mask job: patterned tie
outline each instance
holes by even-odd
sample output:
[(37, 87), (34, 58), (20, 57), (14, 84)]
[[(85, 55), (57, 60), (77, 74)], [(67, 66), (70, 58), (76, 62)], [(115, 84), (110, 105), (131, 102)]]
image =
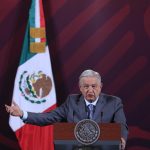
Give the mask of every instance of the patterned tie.
[(88, 107), (89, 110), (88, 115), (88, 119), (93, 119), (94, 109), (94, 105), (93, 104), (89, 104)]

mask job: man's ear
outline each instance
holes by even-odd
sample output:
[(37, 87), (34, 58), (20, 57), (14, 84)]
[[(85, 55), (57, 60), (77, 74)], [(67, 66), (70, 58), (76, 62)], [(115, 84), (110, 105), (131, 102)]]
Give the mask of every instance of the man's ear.
[(103, 84), (102, 81), (100, 86), (102, 89), (103, 85)]
[(82, 88), (79, 84), (79, 88), (80, 92), (82, 91), (81, 87)]

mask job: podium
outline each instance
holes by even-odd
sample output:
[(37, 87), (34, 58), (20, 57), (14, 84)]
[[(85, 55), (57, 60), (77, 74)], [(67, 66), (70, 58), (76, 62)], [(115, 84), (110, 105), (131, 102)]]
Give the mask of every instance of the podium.
[(116, 123), (103, 123), (99, 124), (100, 130), (100, 136), (97, 142), (89, 146), (82, 145), (82, 144), (77, 141), (74, 135), (74, 129), (76, 124), (74, 123), (58, 123), (54, 124), (54, 144), (55, 150), (119, 150), (120, 141), (121, 137), (121, 125)]

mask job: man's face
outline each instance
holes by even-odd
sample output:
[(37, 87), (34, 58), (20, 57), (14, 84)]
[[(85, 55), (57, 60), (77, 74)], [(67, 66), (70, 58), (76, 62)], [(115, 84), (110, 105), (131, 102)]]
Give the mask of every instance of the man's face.
[(94, 77), (85, 77), (81, 78), (79, 87), (81, 92), (86, 100), (93, 101), (97, 100), (96, 99), (99, 95), (101, 93), (102, 83), (100, 83), (98, 79)]

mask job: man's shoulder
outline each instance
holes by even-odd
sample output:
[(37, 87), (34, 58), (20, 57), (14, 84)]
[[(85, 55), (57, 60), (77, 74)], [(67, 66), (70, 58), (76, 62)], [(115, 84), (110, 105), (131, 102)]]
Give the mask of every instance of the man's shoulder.
[(70, 94), (70, 96), (69, 94), (67, 98), (67, 102), (70, 106), (70, 104), (73, 105), (77, 104), (82, 98), (83, 97), (82, 94)]
[(103, 94), (102, 92), (100, 97), (103, 97), (101, 98), (107, 101), (107, 102), (114, 101), (121, 101), (120, 97), (108, 94), (104, 93)]
[(68, 96), (69, 99), (79, 100), (82, 96), (82, 94), (71, 94), (69, 95)]

